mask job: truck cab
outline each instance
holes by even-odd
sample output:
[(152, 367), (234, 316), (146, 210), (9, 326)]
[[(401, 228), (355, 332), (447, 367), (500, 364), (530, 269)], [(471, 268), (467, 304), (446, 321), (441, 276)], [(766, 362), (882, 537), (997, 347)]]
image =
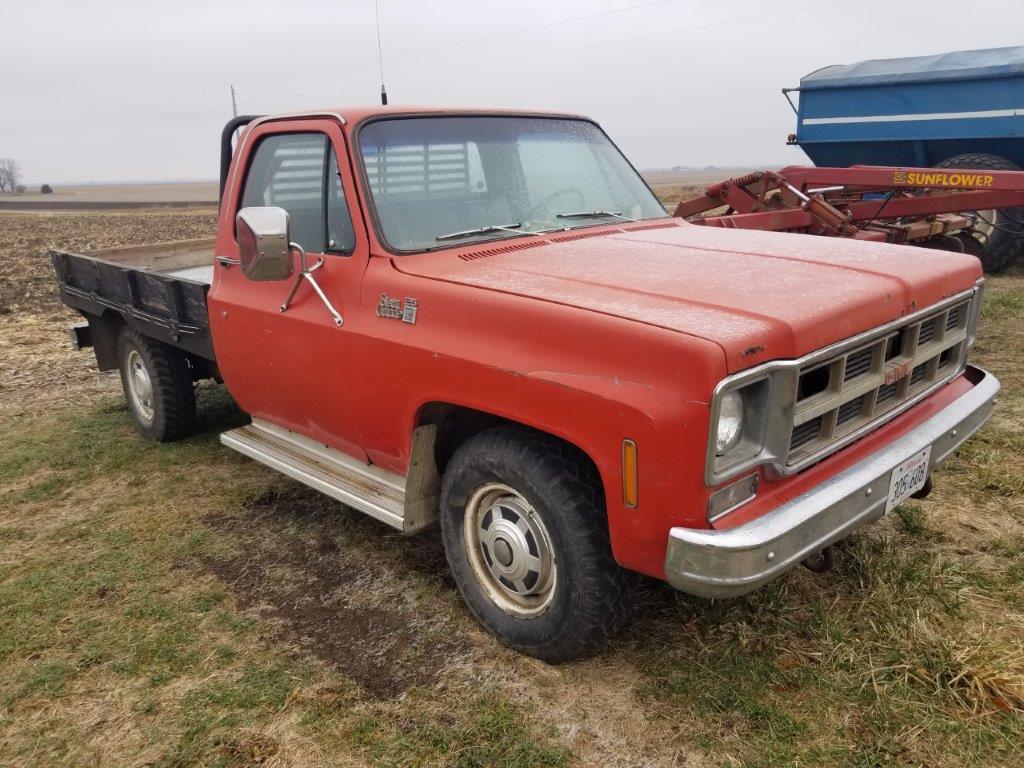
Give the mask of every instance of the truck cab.
[[(181, 437), (193, 402), (181, 382), (210, 375), (223, 382), (253, 423), (223, 434), (223, 443), (410, 535), (439, 526), (449, 565), (468, 608), (487, 629), (513, 648), (558, 663), (595, 649), (628, 620), (635, 571), (667, 581), (686, 592), (716, 598), (742, 594), (825, 552), (834, 542), (930, 487), (931, 474), (989, 415), (999, 385), (991, 375), (967, 364), (980, 310), (981, 269), (973, 256), (876, 243), (699, 227), (669, 216), (640, 176), (595, 122), (574, 115), (389, 107), (240, 119), (226, 129), (217, 239), (199, 262), (175, 262), (175, 270), (203, 269), (208, 324), (177, 344), (155, 310), (121, 309), (94, 283), (75, 282), (83, 256), (55, 253), (63, 298), (85, 314), (100, 367), (120, 367), (130, 408), (144, 432), (158, 439)], [(123, 260), (104, 262), (112, 275), (142, 271)], [(137, 285), (156, 276), (124, 278)]]

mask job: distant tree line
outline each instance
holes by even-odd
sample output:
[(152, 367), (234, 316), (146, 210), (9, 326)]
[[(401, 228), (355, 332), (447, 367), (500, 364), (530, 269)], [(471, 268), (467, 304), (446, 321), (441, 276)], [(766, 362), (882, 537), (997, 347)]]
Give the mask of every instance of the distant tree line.
[[(26, 191), (26, 186), (22, 183), (22, 170), (20, 164), (12, 158), (0, 158), (0, 193), (5, 192), (9, 192), (22, 193)], [(50, 184), (42, 184), (40, 187), (40, 194), (53, 194), (53, 189)]]
[(24, 187), (21, 183), (22, 175), (22, 170), (20, 164), (15, 160), (11, 158), (0, 158), (0, 192), (8, 191), (13, 192), (20, 192), (24, 191)]

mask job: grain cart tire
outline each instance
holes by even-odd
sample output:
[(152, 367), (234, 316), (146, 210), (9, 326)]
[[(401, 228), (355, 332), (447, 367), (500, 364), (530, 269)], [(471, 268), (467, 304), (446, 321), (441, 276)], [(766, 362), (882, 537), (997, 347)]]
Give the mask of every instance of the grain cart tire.
[[(980, 257), (985, 273), (995, 273), (1005, 269), (1024, 255), (1024, 207), (982, 211), (976, 224), (968, 234), (982, 245)], [(984, 153), (972, 153), (954, 156), (938, 164), (937, 168), (958, 168), (1000, 171), (1021, 171), (1020, 167), (1010, 161), (998, 156)], [(968, 254), (973, 251), (967, 247)]]
[(118, 345), (118, 357), (122, 384), (130, 412), (136, 425), (143, 434), (153, 440), (163, 442), (181, 439), (193, 431), (196, 420), (196, 405), (191, 373), (184, 354), (174, 348), (125, 328), (120, 335)]
[(501, 426), (480, 433), (462, 445), (449, 462), (444, 475), (441, 499), (441, 528), (447, 559), (464, 601), (478, 622), (506, 646), (554, 664), (580, 658), (598, 649), (629, 621), (632, 602), (632, 578), (616, 564), (611, 554), (601, 482), (594, 467), (578, 450), (552, 437), (514, 426)]
[(980, 259), (984, 252), (984, 247), (980, 241), (968, 232), (959, 232), (952, 235), (962, 243), (962, 252), (972, 255)]

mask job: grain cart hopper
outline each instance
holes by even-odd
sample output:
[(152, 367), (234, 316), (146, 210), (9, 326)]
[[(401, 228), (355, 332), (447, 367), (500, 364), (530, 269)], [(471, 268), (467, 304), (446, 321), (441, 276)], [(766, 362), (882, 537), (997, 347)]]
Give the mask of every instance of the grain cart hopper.
[(1024, 152), (1024, 46), (829, 66), (803, 77), (798, 88), (784, 89), (784, 94), (798, 93), (797, 130), (788, 141), (799, 146), (819, 168), (787, 168), (778, 173), (764, 172), (713, 185), (703, 197), (681, 203), (675, 214), (689, 218), (726, 204), (727, 223), (717, 216), (702, 223), (848, 236), (960, 250), (979, 256), (987, 271), (995, 272), (1020, 259), (1024, 251)]

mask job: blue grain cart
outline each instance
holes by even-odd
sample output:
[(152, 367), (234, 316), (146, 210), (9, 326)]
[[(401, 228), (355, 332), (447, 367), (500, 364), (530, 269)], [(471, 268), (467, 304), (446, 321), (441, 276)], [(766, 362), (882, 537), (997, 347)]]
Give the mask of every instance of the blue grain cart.
[[(785, 89), (799, 92), (797, 131), (791, 142), (799, 145), (817, 166), (846, 167), (857, 164), (1009, 170), (1024, 168), (1024, 46), (895, 59), (874, 60), (819, 69), (801, 79), (799, 89)], [(1024, 208), (980, 212), (972, 232), (987, 270), (997, 271), (1020, 257), (1024, 249)]]

